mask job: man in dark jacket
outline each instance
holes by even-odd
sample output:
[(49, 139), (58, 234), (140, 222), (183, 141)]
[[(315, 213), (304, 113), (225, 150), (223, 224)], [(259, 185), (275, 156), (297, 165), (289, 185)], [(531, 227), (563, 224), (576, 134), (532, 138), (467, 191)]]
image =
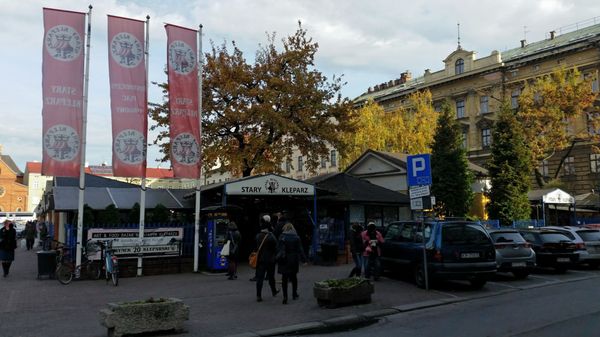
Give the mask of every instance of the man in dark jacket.
[(274, 235), (269, 231), (270, 223), (264, 221), (261, 225), (261, 231), (256, 235), (257, 252), (256, 283), (256, 294), (258, 303), (262, 301), (262, 289), (265, 276), (268, 281), (273, 296), (276, 296), (279, 292), (276, 288), (274, 273), (275, 273), (275, 256), (277, 248), (277, 241)]
[(3, 227), (0, 230), (0, 260), (2, 261), (2, 265), (4, 274), (3, 276), (6, 277), (8, 276), (10, 267), (14, 259), (14, 252), (16, 248), (17, 244), (16, 239), (16, 231), (11, 221), (6, 220)]
[(353, 223), (350, 229), (350, 246), (353, 260), (355, 265), (350, 274), (349, 277), (355, 276), (360, 277), (362, 273), (363, 259), (363, 251), (364, 247), (361, 233), (363, 230), (362, 226), (358, 223)]

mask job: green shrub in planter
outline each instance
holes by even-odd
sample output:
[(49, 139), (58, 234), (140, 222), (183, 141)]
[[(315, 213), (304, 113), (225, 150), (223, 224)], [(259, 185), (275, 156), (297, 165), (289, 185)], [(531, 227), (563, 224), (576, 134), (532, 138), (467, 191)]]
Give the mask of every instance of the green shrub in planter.
[(367, 303), (371, 303), (371, 296), (374, 291), (374, 286), (369, 280), (355, 277), (356, 278), (336, 279), (331, 279), (318, 282), (315, 282), (313, 289), (313, 293), (320, 306), (325, 306), (329, 308), (333, 308), (344, 305)]

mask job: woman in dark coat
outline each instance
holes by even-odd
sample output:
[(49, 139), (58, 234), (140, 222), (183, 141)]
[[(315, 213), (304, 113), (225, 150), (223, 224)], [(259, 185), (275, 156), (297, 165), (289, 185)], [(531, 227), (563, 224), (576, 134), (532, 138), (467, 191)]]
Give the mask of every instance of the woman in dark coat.
[(262, 292), (263, 282), (266, 276), (273, 296), (276, 296), (278, 292), (275, 281), (275, 256), (277, 248), (277, 240), (274, 234), (269, 231), (271, 225), (267, 222), (263, 222), (261, 225), (261, 231), (256, 236), (256, 246), (258, 250), (256, 273), (256, 290), (257, 302), (262, 302)]
[(3, 227), (0, 230), (0, 259), (2, 262), (3, 272), (4, 272), (3, 276), (7, 278), (11, 264), (14, 259), (14, 251), (17, 247), (16, 236), (16, 231), (12, 223), (8, 220), (6, 220)]
[(282, 275), (283, 304), (287, 304), (288, 298), (287, 285), (291, 280), (292, 286), (292, 296), (295, 301), (299, 296), (297, 291), (298, 285), (297, 274), (299, 270), (299, 265), (300, 261), (306, 264), (306, 257), (303, 251), (300, 239), (294, 227), (291, 223), (288, 223), (283, 226), (283, 232), (280, 237), (277, 252), (276, 258), (278, 265), (278, 273)]
[(231, 221), (228, 225), (228, 230), (226, 240), (230, 240), (230, 251), (227, 257), (228, 263), (228, 271), (227, 275), (229, 280), (233, 280), (237, 279), (237, 263), (239, 259), (239, 246), (241, 242), (241, 235), (235, 222)]

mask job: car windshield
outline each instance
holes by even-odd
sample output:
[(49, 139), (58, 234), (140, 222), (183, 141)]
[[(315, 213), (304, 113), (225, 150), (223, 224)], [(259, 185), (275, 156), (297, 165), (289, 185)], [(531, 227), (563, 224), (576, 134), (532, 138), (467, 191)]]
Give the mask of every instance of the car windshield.
[(563, 241), (572, 241), (567, 236), (561, 233), (547, 232), (542, 232), (541, 231), (540, 236), (543, 242), (548, 243), (557, 243)]
[(442, 241), (443, 243), (455, 245), (456, 244), (483, 244), (490, 243), (489, 239), (486, 234), (484, 230), (481, 226), (472, 224), (448, 224), (443, 226), (442, 231)]
[(495, 243), (513, 243), (511, 242), (518, 243), (524, 243), (525, 241), (522, 236), (518, 233), (514, 232), (494, 232), (490, 234)]
[(594, 230), (580, 230), (576, 232), (582, 237), (583, 241), (600, 241), (600, 231)]

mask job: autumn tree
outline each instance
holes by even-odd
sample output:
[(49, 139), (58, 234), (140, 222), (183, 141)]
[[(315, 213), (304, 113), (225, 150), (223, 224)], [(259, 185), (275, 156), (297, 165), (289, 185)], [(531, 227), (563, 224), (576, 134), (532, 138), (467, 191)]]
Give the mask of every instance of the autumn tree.
[(600, 126), (600, 118), (597, 108), (594, 112), (593, 103), (597, 95), (592, 91), (591, 78), (584, 79), (578, 69), (570, 69), (558, 68), (550, 74), (538, 78), (531, 83), (526, 83), (518, 102), (517, 117), (523, 125), (524, 138), (531, 151), (531, 162), (533, 166), (537, 184), (542, 187), (548, 183), (539, 168), (542, 161), (553, 156), (556, 152), (567, 149), (560, 161), (559, 165), (553, 175), (553, 179), (557, 178), (564, 162), (577, 142), (587, 140), (591, 138), (600, 139), (597, 134), (589, 134), (590, 125), (596, 131)]
[(507, 104), (502, 104), (492, 132), (491, 157), (488, 163), (491, 182), (491, 188), (489, 195), (491, 200), (487, 207), (489, 212), (490, 218), (499, 220), (501, 225), (508, 226), (515, 220), (528, 219), (531, 213), (529, 201), (527, 195), (530, 184), (530, 174), (531, 170), (529, 149), (524, 141), (522, 126), (517, 120), (516, 115)]
[(363, 106), (357, 110), (350, 122), (352, 126), (352, 131), (343, 134), (345, 152), (341, 156), (340, 164), (342, 168), (356, 160), (362, 153), (368, 149), (401, 153), (430, 153), (437, 121), (437, 114), (433, 106), (431, 93), (427, 90), (409, 94), (406, 106), (386, 113), (383, 108), (375, 102), (369, 101)]
[[(320, 158), (329, 154), (330, 146), (341, 150), (343, 146), (339, 134), (350, 127), (351, 102), (340, 94), (344, 84), (340, 77), (327, 78), (315, 66), (315, 57), (319, 45), (309, 37), (306, 30), (299, 26), (296, 32), (282, 40), (282, 50), (275, 46), (275, 34), (268, 36), (266, 45), (259, 47), (253, 63), (247, 61), (242, 51), (233, 42), (231, 51), (225, 43), (217, 46), (213, 44), (210, 52), (205, 54), (206, 60), (203, 73), (203, 108), (202, 119), (203, 165), (205, 169), (219, 165), (223, 171), (228, 171), (235, 175), (247, 176), (264, 172), (279, 172), (281, 163), (290, 159), (295, 148), (306, 158), (305, 164), (308, 170), (315, 170), (320, 162)], [(156, 123), (153, 128), (160, 128), (168, 124), (168, 105), (166, 101), (161, 104), (152, 104), (149, 114)], [(154, 143), (160, 144), (164, 159), (168, 159), (169, 149), (167, 141), (169, 135), (168, 130), (162, 130)], [(168, 84), (159, 84), (167, 100)]]
[(460, 217), (467, 215), (473, 199), (473, 195), (471, 186), (474, 178), (472, 173), (468, 168), (468, 162), (465, 150), (462, 145), (462, 130), (448, 101), (445, 101), (442, 105), (442, 110), (438, 119), (436, 131), (432, 148), (431, 160), (432, 178), (432, 193), (436, 198), (436, 204), (435, 208), (440, 215)]

